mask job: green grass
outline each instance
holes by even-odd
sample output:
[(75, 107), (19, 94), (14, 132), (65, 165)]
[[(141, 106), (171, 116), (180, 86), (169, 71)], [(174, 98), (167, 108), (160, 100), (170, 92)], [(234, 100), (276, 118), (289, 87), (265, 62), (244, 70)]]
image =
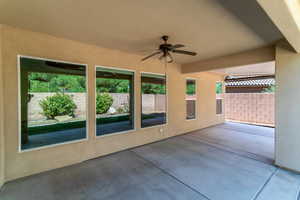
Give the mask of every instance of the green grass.
[(86, 121), (84, 120), (80, 120), (82, 121), (68, 122), (64, 122), (47, 125), (45, 125), (30, 127), (28, 128), (29, 134), (30, 135), (44, 134), (46, 133), (58, 131), (65, 130), (73, 129), (78, 128), (82, 128), (86, 126)]

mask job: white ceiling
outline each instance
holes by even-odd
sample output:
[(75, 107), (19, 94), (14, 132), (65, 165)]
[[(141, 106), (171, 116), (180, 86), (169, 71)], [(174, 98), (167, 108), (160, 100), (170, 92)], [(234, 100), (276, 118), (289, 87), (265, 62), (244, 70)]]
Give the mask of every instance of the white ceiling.
[[(171, 36), (170, 43), (182, 43), (186, 45), (186, 49), (198, 52), (198, 56), (194, 57), (182, 55), (174, 57), (178, 63), (186, 63), (219, 56), (231, 54), (268, 45), (269, 44), (282, 37), (278, 31), (267, 25), (269, 19), (253, 4), (254, 0), (243, 1), (231, 0), (137, 0), (123, 1), (125, 0), (91, 0), (85, 1), (65, 0), (0, 0), (0, 23), (6, 24), (35, 31), (84, 42), (100, 46), (146, 55), (159, 45), (161, 35), (166, 34)], [(251, 7), (247, 6), (250, 1), (254, 6)], [(260, 32), (269, 37), (264, 37), (258, 33)], [(251, 24), (247, 21), (247, 19), (251, 19)]]
[(274, 75), (275, 73), (275, 61), (271, 61), (273, 62), (268, 62), (250, 65), (241, 66), (237, 67), (227, 68), (215, 70), (211, 71), (213, 72), (225, 75), (236, 76), (255, 76)]

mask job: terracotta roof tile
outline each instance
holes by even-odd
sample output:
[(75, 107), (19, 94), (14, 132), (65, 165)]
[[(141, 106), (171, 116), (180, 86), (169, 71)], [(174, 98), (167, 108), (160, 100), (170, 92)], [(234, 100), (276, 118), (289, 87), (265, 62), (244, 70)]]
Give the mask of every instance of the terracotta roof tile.
[(227, 81), (225, 82), (225, 86), (237, 87), (242, 86), (270, 86), (275, 84), (275, 79), (271, 78), (267, 79), (262, 79), (250, 80), (252, 79), (246, 80), (233, 80)]

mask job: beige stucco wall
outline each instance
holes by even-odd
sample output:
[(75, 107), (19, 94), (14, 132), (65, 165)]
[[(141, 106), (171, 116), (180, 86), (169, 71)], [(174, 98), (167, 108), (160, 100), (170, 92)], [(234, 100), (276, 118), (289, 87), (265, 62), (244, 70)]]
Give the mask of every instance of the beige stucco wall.
[[(52, 36), (4, 26), (3, 35), (3, 63), (4, 68), (3, 72), (4, 78), (4, 101), (8, 103), (4, 106), (5, 126), (5, 179), (6, 181), (52, 169), (62, 167), (107, 154), (140, 145), (163, 139), (169, 137), (216, 124), (224, 121), (224, 116), (216, 116), (215, 93), (215, 85), (216, 81), (220, 81), (222, 77), (213, 73), (188, 74), (182, 75), (180, 65), (174, 64), (168, 65), (167, 70), (168, 102), (168, 124), (163, 127), (163, 133), (160, 133), (159, 128), (155, 127), (143, 129), (140, 128), (140, 71), (144, 72), (165, 73), (165, 68), (161, 62), (157, 60), (152, 60), (142, 63), (140, 62), (141, 56), (113, 50), (102, 48)], [(18, 118), (17, 59), (17, 54), (88, 64), (88, 73), (89, 79), (88, 88), (89, 92), (88, 107), (88, 126), (88, 140), (80, 142), (52, 147), (20, 153), (18, 151)], [(95, 138), (95, 89), (94, 71), (95, 65), (110, 66), (136, 70), (135, 87), (136, 131), (124, 134), (113, 135)], [(185, 121), (185, 77), (193, 77), (197, 78), (198, 111), (197, 120)]]
[(3, 126), (4, 124), (3, 119), (4, 121), (3, 112), (3, 79), (2, 74), (3, 76), (2, 69), (2, 31), (2, 27), (0, 24), (0, 187), (3, 185), (4, 181), (4, 128)]
[(300, 128), (299, 117), (300, 109), (299, 105), (300, 101), (300, 94), (299, 90), (300, 80), (300, 54), (295, 53), (289, 45), (284, 42), (282, 42), (277, 45), (276, 50), (276, 85), (275, 108), (275, 120), (276, 134), (275, 143), (275, 161), (277, 165), (294, 170), (300, 171), (300, 136), (299, 132)]

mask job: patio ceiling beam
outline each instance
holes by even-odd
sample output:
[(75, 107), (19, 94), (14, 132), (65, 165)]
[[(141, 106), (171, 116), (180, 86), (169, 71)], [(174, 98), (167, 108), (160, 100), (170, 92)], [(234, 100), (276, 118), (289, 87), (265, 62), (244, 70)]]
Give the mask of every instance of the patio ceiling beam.
[(275, 47), (273, 46), (267, 46), (269, 47), (264, 47), (239, 53), (220, 57), (204, 60), (199, 61), (182, 65), (181, 70), (182, 74), (189, 73), (194, 73), (219, 69), (231, 67), (247, 65), (260, 63), (265, 62), (274, 61), (275, 59)]
[(297, 53), (300, 53), (300, 1), (298, 0), (257, 0), (257, 1), (271, 19), (287, 40)]

